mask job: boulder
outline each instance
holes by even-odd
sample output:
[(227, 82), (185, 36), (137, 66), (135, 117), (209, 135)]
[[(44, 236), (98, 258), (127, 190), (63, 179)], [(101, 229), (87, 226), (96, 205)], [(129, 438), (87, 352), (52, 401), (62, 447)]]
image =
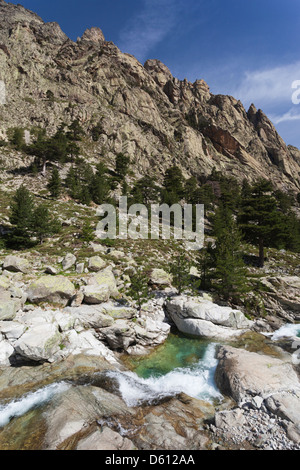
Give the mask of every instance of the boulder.
[(105, 328), (101, 329), (101, 334), (112, 350), (127, 350), (129, 346), (135, 343), (135, 331), (132, 325), (131, 325), (125, 320), (117, 320), (112, 326)]
[(15, 342), (15, 351), (22, 356), (30, 360), (39, 362), (51, 360), (52, 356), (59, 351), (62, 337), (58, 330), (57, 326), (55, 324), (46, 323), (37, 325), (30, 328)]
[(76, 265), (76, 270), (77, 274), (81, 274), (83, 273), (85, 268), (85, 264), (83, 263), (79, 263), (77, 264)]
[(0, 321), (0, 331), (4, 337), (8, 340), (15, 340), (19, 339), (21, 335), (25, 332), (27, 326), (23, 324), (18, 322), (10, 321)]
[(0, 366), (10, 366), (10, 362), (9, 359), (14, 353), (14, 347), (7, 341), (3, 340), (1, 333), (0, 335)]
[(98, 340), (95, 336), (94, 330), (89, 330), (78, 332), (74, 330), (71, 330), (64, 335), (63, 342), (64, 348), (60, 351), (59, 356), (66, 357), (70, 355), (76, 355), (81, 354), (88, 355), (96, 357), (97, 356), (105, 359), (111, 364), (117, 365), (117, 361), (112, 351), (105, 346), (102, 342)]
[(76, 256), (71, 253), (68, 253), (63, 260), (62, 263), (63, 270), (67, 270), (71, 268), (71, 267), (75, 265), (76, 261)]
[(265, 400), (265, 404), (269, 411), (275, 414), (281, 418), (286, 420), (292, 423), (297, 426), (300, 431), (300, 388), (298, 392), (294, 390), (285, 391), (281, 393), (276, 393), (269, 397)]
[(88, 304), (99, 304), (103, 302), (107, 302), (111, 297), (116, 297), (119, 295), (115, 278), (111, 268), (108, 268), (102, 271), (101, 271), (89, 279), (87, 286), (83, 287), (84, 302)]
[(57, 274), (57, 269), (55, 267), (51, 266), (47, 266), (45, 269), (45, 271), (44, 271), (46, 274), (55, 275)]
[(21, 308), (21, 302), (17, 299), (12, 299), (9, 293), (7, 292), (3, 292), (1, 293), (0, 294), (0, 321), (5, 320), (9, 321), (14, 319), (18, 310)]
[(31, 268), (30, 264), (27, 259), (26, 259), (11, 255), (8, 255), (4, 260), (3, 265), (3, 269), (8, 271), (15, 272), (27, 273), (30, 272)]
[(197, 297), (176, 296), (166, 302), (166, 309), (168, 314), (179, 330), (184, 333), (214, 339), (222, 339), (226, 340), (235, 338), (239, 336), (252, 326), (253, 322), (249, 321), (241, 311), (235, 310), (229, 307), (220, 306), (207, 299), (201, 297)]
[(9, 279), (5, 276), (1, 275), (0, 278), (0, 292), (4, 290), (7, 290), (9, 288), (10, 284), (10, 283)]
[(50, 276), (43, 276), (39, 279), (33, 282), (29, 287), (27, 292), (28, 296), (28, 300), (34, 303), (48, 302), (60, 304), (65, 306), (71, 298), (75, 295), (76, 291), (75, 287), (66, 277), (62, 276)]
[(108, 302), (100, 305), (83, 305), (79, 307), (66, 307), (63, 311), (70, 314), (81, 322), (84, 327), (97, 329), (107, 327), (112, 325), (115, 320), (120, 319), (129, 319), (133, 318), (136, 314), (136, 310), (130, 307), (116, 305), (112, 302)]
[(300, 389), (300, 382), (292, 364), (278, 358), (273, 357), (227, 346), (220, 346), (217, 357), (219, 361), (216, 369), (215, 376), (216, 384), (222, 393), (233, 398), (237, 402), (250, 401), (255, 397), (259, 396), (265, 399), (273, 395), (284, 392), (299, 393)]
[(100, 271), (106, 267), (106, 262), (99, 256), (94, 256), (89, 259), (88, 268), (89, 270), (93, 272), (97, 272)]
[(155, 286), (164, 287), (170, 287), (172, 282), (172, 276), (168, 273), (162, 269), (153, 269), (150, 274), (150, 283)]

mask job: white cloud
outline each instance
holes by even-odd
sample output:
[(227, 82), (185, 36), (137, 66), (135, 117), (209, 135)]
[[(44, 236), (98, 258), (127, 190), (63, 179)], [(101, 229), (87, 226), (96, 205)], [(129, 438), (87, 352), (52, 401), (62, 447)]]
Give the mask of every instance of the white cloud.
[(184, 6), (183, 0), (143, 0), (143, 7), (142, 11), (132, 18), (120, 33), (120, 39), (118, 44), (121, 50), (128, 52), (134, 55), (141, 61), (147, 60), (149, 51), (163, 40), (166, 36), (176, 25), (180, 18), (180, 12)]
[(282, 114), (276, 115), (271, 115), (269, 116), (272, 122), (276, 125), (283, 122), (300, 120), (300, 109), (292, 108), (286, 112)]
[(246, 71), (240, 83), (232, 92), (235, 97), (240, 99), (246, 106), (252, 103), (252, 102), (259, 107), (266, 106), (291, 105), (292, 103), (292, 96), (295, 90), (292, 87), (293, 82), (300, 79), (300, 62), (297, 62), (289, 64), (263, 70)]

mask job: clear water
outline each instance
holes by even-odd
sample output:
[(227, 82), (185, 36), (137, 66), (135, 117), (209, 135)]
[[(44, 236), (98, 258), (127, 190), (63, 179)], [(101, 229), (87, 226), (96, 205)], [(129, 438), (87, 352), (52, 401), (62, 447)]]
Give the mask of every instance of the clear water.
[(273, 334), (271, 338), (274, 341), (284, 338), (288, 338), (293, 337), (295, 336), (300, 337), (300, 324), (287, 324), (285, 325), (284, 325)]
[(29, 393), (17, 400), (12, 401), (8, 404), (0, 405), (0, 428), (6, 426), (12, 418), (21, 416), (23, 415), (33, 408), (38, 407), (42, 405), (52, 399), (55, 394), (61, 393), (65, 391), (69, 388), (69, 385), (63, 382), (59, 383), (55, 383), (40, 389), (34, 392)]
[(148, 356), (129, 360), (131, 372), (110, 372), (109, 375), (117, 380), (122, 397), (128, 406), (137, 406), (143, 403), (152, 403), (167, 396), (173, 396), (182, 392), (192, 397), (201, 399), (211, 402), (222, 397), (217, 388), (214, 381), (214, 374), (217, 363), (215, 356), (216, 344), (198, 339), (189, 338), (179, 334), (171, 334), (163, 345), (157, 348), (155, 352)]
[(143, 357), (133, 357), (128, 361), (131, 369), (140, 377), (146, 379), (150, 377), (157, 377), (168, 374), (175, 369), (188, 368), (197, 368), (199, 363), (204, 357), (210, 342), (205, 340), (190, 338), (180, 334), (170, 334), (165, 343), (159, 347), (150, 355)]

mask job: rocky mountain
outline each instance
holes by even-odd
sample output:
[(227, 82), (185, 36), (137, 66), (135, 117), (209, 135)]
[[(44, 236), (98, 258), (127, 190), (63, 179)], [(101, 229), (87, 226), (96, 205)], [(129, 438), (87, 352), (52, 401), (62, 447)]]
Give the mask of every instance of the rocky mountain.
[(116, 154), (121, 151), (131, 157), (136, 176), (150, 173), (159, 180), (166, 169), (175, 164), (180, 167), (185, 175), (209, 175), (214, 167), (241, 180), (245, 178), (252, 180), (258, 177), (268, 177), (279, 189), (300, 192), (300, 150), (286, 145), (267, 116), (253, 105), (246, 111), (241, 102), (230, 96), (212, 94), (207, 84), (202, 79), (192, 83), (174, 78), (168, 68), (158, 60), (149, 60), (143, 65), (131, 55), (122, 52), (112, 42), (106, 41), (101, 30), (95, 27), (88, 30), (75, 43), (68, 38), (57, 23), (45, 23), (40, 17), (19, 5), (14, 5), (0, 0), (0, 81), (5, 82), (6, 104), (1, 105), (0, 138), (6, 140), (8, 129), (15, 127), (24, 127), (26, 140), (30, 142), (35, 126), (46, 128), (49, 135), (53, 133), (62, 121), (68, 124), (77, 118), (89, 136), (92, 128), (98, 124), (99, 139), (96, 143), (91, 137), (82, 151), (85, 157), (95, 161), (104, 158), (109, 162), (113, 162)]

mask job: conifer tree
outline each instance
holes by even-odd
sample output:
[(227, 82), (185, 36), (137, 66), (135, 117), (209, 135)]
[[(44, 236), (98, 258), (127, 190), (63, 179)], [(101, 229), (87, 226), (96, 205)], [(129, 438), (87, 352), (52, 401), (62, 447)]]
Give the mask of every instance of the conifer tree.
[(128, 172), (130, 162), (130, 158), (127, 156), (121, 153), (119, 153), (116, 158), (115, 173), (119, 182), (122, 182), (125, 178)]
[(186, 289), (190, 288), (192, 283), (190, 272), (191, 267), (191, 263), (188, 259), (186, 254), (182, 251), (176, 257), (173, 261), (170, 268), (170, 272), (172, 275), (173, 281), (172, 279), (172, 284), (178, 291), (179, 295)]
[(166, 171), (164, 178), (162, 196), (163, 202), (169, 205), (177, 204), (181, 201), (185, 194), (184, 187), (185, 180), (179, 167), (173, 166)]
[(148, 282), (148, 278), (144, 272), (140, 268), (135, 274), (130, 277), (131, 281), (131, 284), (127, 292), (129, 297), (136, 302), (139, 310), (141, 310), (143, 304), (147, 302), (151, 297), (149, 290)]
[(44, 239), (51, 236), (59, 231), (59, 226), (58, 224), (51, 215), (49, 210), (47, 206), (43, 204), (41, 204), (34, 209), (33, 214), (32, 227), (32, 231), (33, 235), (37, 237), (40, 243), (42, 243)]
[(108, 170), (106, 166), (101, 162), (97, 166), (96, 172), (91, 179), (90, 188), (90, 193), (93, 201), (97, 204), (102, 204), (110, 200), (109, 196), (111, 188), (111, 181), (108, 176)]
[(13, 231), (10, 237), (9, 243), (14, 245), (18, 247), (24, 246), (30, 243), (30, 236), (32, 228), (34, 203), (31, 193), (22, 185), (17, 190), (13, 198), (12, 205), (11, 204), (10, 222), (13, 226)]
[(57, 198), (60, 196), (62, 187), (62, 182), (59, 173), (58, 169), (55, 167), (54, 166), (51, 177), (48, 184), (48, 188), (50, 192), (51, 197), (56, 198)]
[(95, 239), (95, 233), (91, 223), (89, 220), (86, 220), (83, 225), (81, 233), (81, 239), (87, 244)]
[(214, 233), (216, 237), (215, 249), (213, 251), (213, 264), (210, 275), (213, 282), (213, 287), (217, 290), (221, 297), (227, 300), (231, 299), (236, 300), (240, 299), (248, 290), (247, 271), (242, 256), (242, 238), (236, 222), (230, 210), (221, 206), (216, 212), (214, 228)]
[(272, 184), (266, 180), (261, 179), (253, 185), (246, 196), (242, 198), (240, 211), (238, 217), (238, 223), (245, 237), (250, 243), (259, 245), (259, 266), (264, 267), (265, 255), (264, 251), (266, 246), (275, 246), (284, 236), (284, 228), (281, 215), (277, 207), (277, 202), (272, 192), (273, 190)]

